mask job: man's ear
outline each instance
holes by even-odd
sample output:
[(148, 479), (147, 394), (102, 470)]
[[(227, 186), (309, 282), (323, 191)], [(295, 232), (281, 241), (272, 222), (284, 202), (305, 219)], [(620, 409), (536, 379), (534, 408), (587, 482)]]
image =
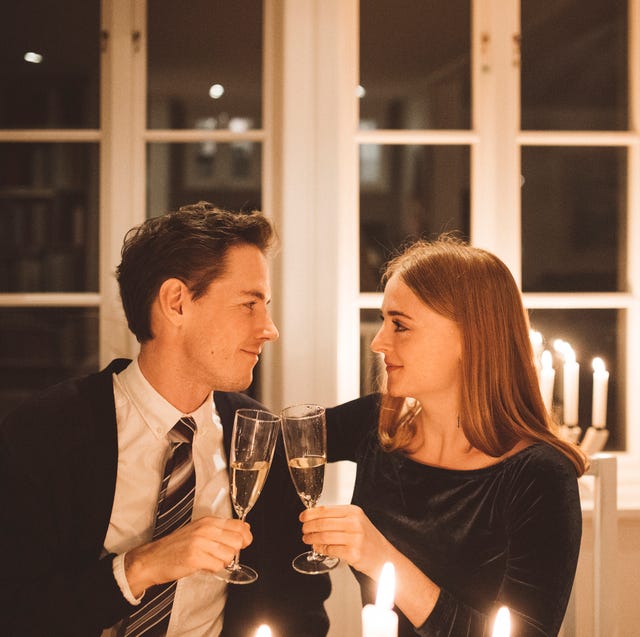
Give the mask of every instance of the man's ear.
[(191, 296), (187, 286), (180, 280), (176, 278), (170, 278), (163, 282), (158, 293), (157, 300), (157, 307), (162, 317), (174, 325), (177, 326), (181, 325), (184, 317), (184, 306)]

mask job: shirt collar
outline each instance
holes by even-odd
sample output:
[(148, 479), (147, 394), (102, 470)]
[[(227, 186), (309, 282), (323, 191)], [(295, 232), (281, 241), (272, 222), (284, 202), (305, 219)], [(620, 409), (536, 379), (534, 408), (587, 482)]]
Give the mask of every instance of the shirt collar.
[(198, 408), (189, 414), (185, 414), (173, 406), (160, 394), (153, 387), (141, 372), (137, 358), (130, 365), (117, 375), (121, 387), (139, 413), (145, 423), (157, 438), (165, 437), (179, 419), (186, 415), (190, 416), (195, 420), (198, 432), (203, 433), (213, 426), (213, 414), (215, 407), (213, 401), (213, 391), (209, 396)]

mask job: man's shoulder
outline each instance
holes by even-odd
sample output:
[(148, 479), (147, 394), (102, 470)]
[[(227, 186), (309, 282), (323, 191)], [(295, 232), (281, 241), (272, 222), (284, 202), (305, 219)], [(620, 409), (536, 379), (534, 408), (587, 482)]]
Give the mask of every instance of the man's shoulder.
[(127, 359), (115, 359), (101, 371), (69, 378), (47, 387), (35, 393), (13, 409), (0, 420), (0, 428), (11, 427), (13, 423), (19, 423), (24, 421), (41, 422), (49, 422), (65, 417), (66, 414), (77, 410), (79, 405), (84, 401), (93, 404), (102, 397), (111, 396), (111, 376), (125, 368), (131, 361)]

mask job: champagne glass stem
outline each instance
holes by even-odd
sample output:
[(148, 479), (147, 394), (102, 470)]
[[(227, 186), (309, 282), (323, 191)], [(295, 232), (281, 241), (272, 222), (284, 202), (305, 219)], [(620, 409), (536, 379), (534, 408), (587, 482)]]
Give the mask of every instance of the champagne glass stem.
[[(231, 562), (225, 567), (229, 570), (238, 570), (240, 561), (240, 550), (238, 550), (234, 556)], [(239, 518), (244, 522), (246, 517), (246, 512)]]

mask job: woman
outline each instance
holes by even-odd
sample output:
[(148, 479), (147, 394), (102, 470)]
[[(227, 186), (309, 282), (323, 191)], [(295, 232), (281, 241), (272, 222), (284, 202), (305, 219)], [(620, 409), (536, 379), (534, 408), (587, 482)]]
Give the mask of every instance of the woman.
[(577, 448), (557, 438), (542, 402), (529, 337), (528, 320), (516, 285), (508, 269), (496, 256), (446, 236), (432, 243), (416, 242), (387, 266), (381, 326), (370, 347), (384, 357), (388, 385), (385, 394), (368, 396), (327, 411), (329, 461), (352, 460), (358, 464), (352, 506), (317, 507), (301, 514), (304, 541), (351, 564), (359, 581), (364, 604), (374, 600), (376, 581), (386, 560), (394, 563), (397, 578), (395, 601), (400, 621), (399, 636), (490, 636), (496, 608), (505, 604), (511, 610), (512, 636), (556, 635), (562, 622), (575, 573), (581, 537), (581, 516), (577, 479), (585, 470), (586, 460)]

